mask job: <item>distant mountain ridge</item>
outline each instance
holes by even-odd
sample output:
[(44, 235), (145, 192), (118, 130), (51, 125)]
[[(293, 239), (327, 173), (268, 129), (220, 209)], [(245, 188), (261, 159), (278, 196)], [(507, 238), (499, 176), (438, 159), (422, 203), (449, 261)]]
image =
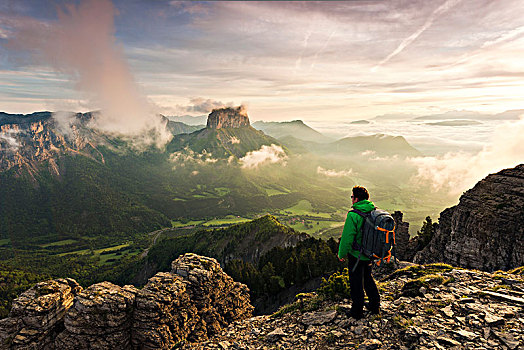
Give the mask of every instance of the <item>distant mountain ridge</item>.
[(405, 138), (401, 136), (395, 136), (380, 134), (374, 134), (376, 135), (347, 137), (330, 143), (320, 143), (303, 141), (291, 136), (282, 139), (281, 142), (291, 150), (298, 152), (309, 152), (320, 155), (331, 154), (350, 155), (357, 156), (365, 153), (370, 156), (420, 156), (421, 152), (409, 144)]
[(183, 115), (181, 116), (166, 116), (168, 119), (177, 122), (181, 122), (188, 125), (194, 126), (201, 125), (205, 125), (208, 117), (208, 115), (193, 116), (189, 115)]
[(295, 121), (283, 122), (270, 122), (258, 121), (253, 123), (253, 127), (269, 135), (278, 139), (284, 138), (290, 136), (306, 141), (311, 141), (324, 143), (327, 142), (332, 141), (332, 139), (324, 135), (305, 124), (302, 120), (293, 120)]
[(167, 123), (167, 127), (170, 132), (174, 135), (185, 134), (200, 130), (206, 127), (204, 126), (206, 125), (189, 125), (182, 122), (180, 122), (169, 120)]

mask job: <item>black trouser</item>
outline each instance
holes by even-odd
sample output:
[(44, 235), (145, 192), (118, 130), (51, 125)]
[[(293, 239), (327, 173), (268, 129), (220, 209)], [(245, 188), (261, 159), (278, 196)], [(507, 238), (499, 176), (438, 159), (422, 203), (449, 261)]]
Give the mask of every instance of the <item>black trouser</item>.
[(378, 290), (374, 280), (371, 274), (372, 268), (370, 261), (359, 261), (354, 272), (352, 272), (354, 266), (357, 262), (357, 258), (350, 255), (348, 255), (350, 291), (352, 301), (351, 316), (357, 318), (362, 318), (364, 302), (364, 289), (369, 300), (369, 310), (373, 313), (378, 313), (380, 308), (380, 298)]

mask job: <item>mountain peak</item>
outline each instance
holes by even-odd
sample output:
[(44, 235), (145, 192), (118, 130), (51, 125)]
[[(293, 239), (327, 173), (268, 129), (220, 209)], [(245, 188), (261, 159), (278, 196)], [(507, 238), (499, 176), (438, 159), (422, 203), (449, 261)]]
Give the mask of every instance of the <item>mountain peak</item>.
[(218, 109), (213, 109), (209, 115), (207, 121), (207, 128), (215, 129), (226, 128), (238, 128), (243, 127), (250, 126), (250, 122), (248, 117), (247, 112), (244, 106), (240, 106), (235, 108), (231, 107), (220, 108)]

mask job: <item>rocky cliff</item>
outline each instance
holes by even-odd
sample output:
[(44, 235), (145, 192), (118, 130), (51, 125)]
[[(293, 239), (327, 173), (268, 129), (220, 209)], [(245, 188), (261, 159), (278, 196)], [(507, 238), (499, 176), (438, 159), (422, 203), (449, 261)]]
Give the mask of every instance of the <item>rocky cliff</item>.
[(488, 176), (462, 195), (458, 205), (443, 211), (440, 215), (438, 228), (434, 236), (426, 248), (416, 254), (414, 261), (418, 263), (439, 262), (445, 262), (453, 265), (488, 271), (493, 271), (499, 269), (505, 270), (524, 265), (524, 163), (514, 168), (504, 170)]
[(140, 290), (132, 286), (120, 287), (108, 282), (98, 283), (83, 290), (73, 279), (60, 279), (39, 283), (18, 297), (14, 302), (9, 317), (0, 321), (0, 348), (8, 349), (169, 349), (183, 341), (199, 342), (220, 333), (228, 324), (251, 316), (253, 308), (249, 302), (249, 291), (245, 285), (235, 282), (223, 272), (216, 260), (192, 254), (185, 254), (173, 262), (171, 273), (159, 272)]
[(39, 112), (27, 115), (19, 115), (0, 113), (0, 172), (8, 170), (12, 168), (28, 170), (31, 174), (35, 172), (38, 164), (48, 161), (50, 171), (56, 174), (60, 172), (56, 164), (56, 156), (64, 153), (77, 154), (81, 152), (84, 155), (103, 161), (103, 157), (85, 135), (86, 131), (83, 126), (91, 117), (91, 113), (80, 113), (68, 115), (66, 121), (59, 121), (49, 112)]
[(227, 108), (214, 109), (209, 115), (207, 121), (207, 128), (215, 129), (226, 128), (237, 128), (250, 126), (250, 122), (246, 111), (243, 106), (240, 106), (236, 108), (227, 107)]

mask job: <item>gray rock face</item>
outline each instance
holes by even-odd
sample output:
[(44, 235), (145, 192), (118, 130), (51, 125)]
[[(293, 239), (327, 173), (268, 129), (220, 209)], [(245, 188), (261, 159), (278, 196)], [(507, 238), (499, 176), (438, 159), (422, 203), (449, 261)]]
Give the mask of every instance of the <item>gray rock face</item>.
[(502, 170), (498, 173), (489, 175), (461, 196), (459, 204), (442, 212), (439, 219), (439, 227), (435, 235), (426, 248), (417, 254), (413, 260), (418, 263), (445, 262), (453, 265), (488, 271), (502, 269), (506, 270), (524, 265), (524, 163), (514, 168)]
[(207, 128), (219, 129), (222, 128), (237, 128), (250, 126), (250, 122), (246, 112), (243, 106), (240, 106), (236, 108), (222, 108), (213, 110), (208, 117), (207, 124)]
[(66, 350), (81, 349), (170, 349), (183, 340), (201, 341), (220, 332), (231, 323), (251, 316), (254, 307), (249, 303), (249, 291), (245, 285), (235, 282), (223, 272), (216, 260), (187, 253), (172, 263), (173, 269), (171, 273), (161, 272), (152, 277), (143, 289), (139, 290), (132, 286), (120, 287), (108, 282), (95, 284), (83, 290), (73, 279), (60, 279), (40, 283), (22, 294), (14, 303), (9, 317), (0, 321), (0, 349), (62, 349)]

